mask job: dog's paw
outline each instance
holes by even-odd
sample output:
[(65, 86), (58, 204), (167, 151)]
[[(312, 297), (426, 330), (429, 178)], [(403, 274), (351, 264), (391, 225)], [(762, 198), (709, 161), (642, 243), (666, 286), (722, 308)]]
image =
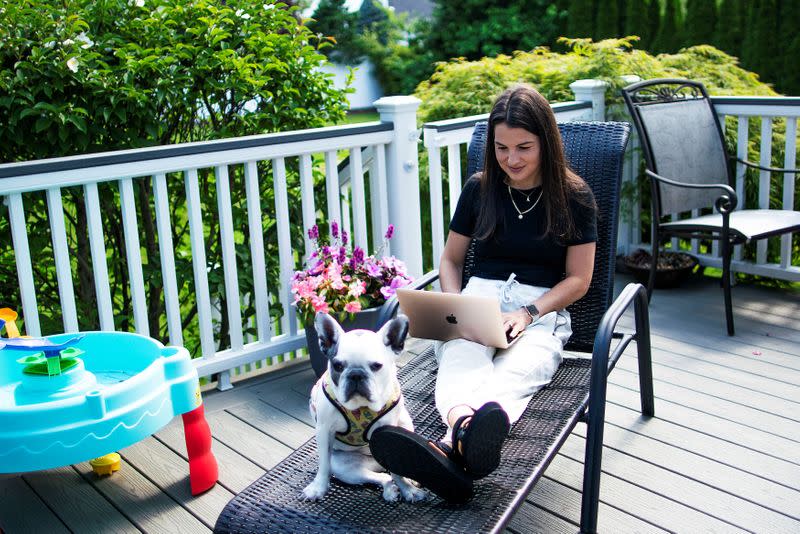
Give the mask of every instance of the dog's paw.
[(431, 496), (430, 492), (427, 490), (409, 483), (399, 488), (402, 495), (403, 499), (409, 502), (418, 502), (428, 500)]
[(329, 487), (329, 484), (323, 482), (319, 482), (315, 480), (303, 489), (302, 498), (309, 501), (314, 501), (322, 499), (327, 492)]
[(401, 492), (397, 485), (392, 481), (383, 486), (383, 499), (389, 502), (397, 502), (400, 498)]

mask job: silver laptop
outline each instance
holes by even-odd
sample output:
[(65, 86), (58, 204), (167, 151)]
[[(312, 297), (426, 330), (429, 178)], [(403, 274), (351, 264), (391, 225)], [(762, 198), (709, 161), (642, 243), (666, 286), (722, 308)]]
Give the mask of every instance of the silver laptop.
[(495, 298), (429, 291), (405, 289), (396, 289), (401, 310), (409, 319), (409, 334), (414, 337), (445, 341), (458, 338), (462, 338), (478, 342), (484, 345), (503, 349), (509, 347), (520, 338), (521, 334), (513, 338), (509, 338), (504, 327), (499, 300)]

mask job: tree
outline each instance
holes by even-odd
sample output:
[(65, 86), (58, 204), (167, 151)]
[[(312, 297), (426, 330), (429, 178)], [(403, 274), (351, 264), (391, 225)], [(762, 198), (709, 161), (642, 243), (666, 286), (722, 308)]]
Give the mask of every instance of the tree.
[(784, 94), (796, 95), (800, 94), (800, 69), (798, 69), (798, 57), (800, 57), (800, 34), (797, 30), (797, 22), (800, 18), (800, 3), (793, 0), (784, 0), (780, 5), (780, 42), (785, 43), (780, 66), (780, 75), (776, 85)]
[(658, 18), (652, 18), (653, 12), (651, 8), (652, 4), (658, 5), (658, 0), (644, 0), (640, 1), (632, 0), (627, 2), (626, 9), (625, 35), (636, 35), (641, 37), (637, 47), (643, 49), (648, 49), (653, 37), (652, 27), (657, 24)]
[(719, 15), (715, 33), (714, 42), (715, 46), (728, 53), (737, 57), (741, 57), (742, 45), (744, 33), (744, 22), (746, 11), (744, 0), (722, 0), (719, 10)]
[[(148, 0), (144, 3), (119, 0), (46, 1), (5, 3), (0, 15), (0, 133), (0, 161), (18, 161), (93, 152), (322, 126), (342, 119), (346, 108), (345, 91), (334, 88), (329, 77), (318, 70), (326, 58), (316, 51), (316, 39), (285, 4), (229, 0), (224, 5), (212, 0)], [(68, 245), (75, 275), (80, 329), (97, 329), (96, 302), (86, 227), (87, 217), (81, 188), (63, 189)], [(117, 328), (128, 329), (133, 316), (121, 220), (115, 187), (100, 186), (103, 226), (107, 236), (109, 276)], [(149, 326), (152, 337), (165, 338), (158, 238), (151, 210), (152, 194), (149, 180), (135, 180), (135, 194), (140, 226), (144, 275), (147, 281)], [(35, 280), (45, 288), (54, 280), (47, 208), (43, 196), (30, 195), (25, 202)], [(217, 325), (221, 347), (227, 344), (227, 319), (218, 222), (210, 217), (206, 243), (208, 274), (212, 294), (218, 296), (222, 319)], [(188, 329), (197, 311), (193, 288), (191, 258), (175, 256), (183, 323)], [(169, 188), (174, 243), (177, 249), (187, 243), (185, 201), (181, 188)], [(38, 295), (44, 333), (61, 331), (58, 293), (43, 291)], [(19, 290), (10, 269), (0, 269), (0, 293), (7, 301), (19, 302)], [(203, 213), (215, 212), (213, 173), (201, 174)], [(236, 232), (246, 233), (243, 199), (236, 199), (231, 208)], [(7, 239), (0, 240), (0, 265), (12, 265), (14, 252)], [(274, 286), (278, 281), (277, 262), (268, 258), (268, 280)], [(236, 243), (237, 258), (249, 260), (249, 245)], [(0, 214), (0, 238), (9, 235), (8, 218)], [(261, 194), (266, 206), (274, 194), (264, 181)], [(275, 233), (274, 222), (265, 214), (265, 236)], [(252, 280), (240, 279), (241, 293), (252, 292)], [(241, 169), (233, 169), (229, 179), (241, 180)], [(255, 313), (249, 303), (243, 311), (245, 319)], [(187, 348), (196, 348), (187, 334)]]
[(666, 0), (664, 13), (661, 18), (658, 31), (651, 47), (654, 52), (676, 52), (680, 46), (680, 0)]
[(578, 38), (591, 37), (594, 33), (594, 25), (596, 9), (596, 4), (595, 0), (570, 0), (568, 10), (568, 36), (572, 38)]
[(599, 40), (611, 37), (612, 38), (619, 37), (619, 30), (620, 14), (617, 0), (610, 0), (599, 3), (597, 13), (595, 30), (593, 34), (595, 40)]
[(647, 8), (649, 25), (648, 30), (649, 36), (647, 40), (647, 45), (642, 47), (652, 52), (656, 51), (653, 47), (660, 23), (661, 19), (661, 0), (649, 0), (649, 4)]
[(687, 4), (685, 20), (685, 31), (684, 46), (690, 46), (701, 44), (709, 44), (713, 41), (717, 20), (716, 0), (688, 0)]
[(363, 56), (363, 51), (358, 40), (357, 26), (358, 22), (358, 15), (349, 12), (345, 4), (345, 0), (321, 0), (313, 14), (308, 24), (309, 29), (321, 39), (323, 43), (319, 48), (331, 61), (343, 64), (358, 64)]
[(759, 73), (763, 80), (774, 83), (778, 79), (780, 62), (780, 51), (778, 39), (779, 31), (779, 17), (776, 0), (754, 0), (750, 5), (742, 53), (742, 62), (745, 67)]
[(485, 56), (495, 56), (502, 53), (509, 54), (516, 50), (530, 50), (537, 46), (553, 42), (557, 36), (558, 24), (558, 10), (553, 2), (546, 0), (518, 0), (510, 2), (506, 0), (436, 0), (429, 42), (429, 46), (436, 58), (443, 59), (454, 57), (463, 57), (475, 59)]

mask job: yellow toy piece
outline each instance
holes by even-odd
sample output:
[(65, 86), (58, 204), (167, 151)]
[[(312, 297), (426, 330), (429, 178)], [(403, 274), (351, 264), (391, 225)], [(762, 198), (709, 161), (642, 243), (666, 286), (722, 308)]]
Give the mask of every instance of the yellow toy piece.
[(21, 336), (17, 328), (15, 321), (19, 315), (15, 311), (10, 308), (0, 308), (0, 320), (5, 321), (5, 327), (8, 338), (16, 338)]
[(95, 474), (99, 476), (106, 475), (110, 475), (114, 472), (119, 470), (121, 465), (121, 456), (117, 453), (111, 453), (101, 457), (93, 459), (89, 462), (92, 467)]

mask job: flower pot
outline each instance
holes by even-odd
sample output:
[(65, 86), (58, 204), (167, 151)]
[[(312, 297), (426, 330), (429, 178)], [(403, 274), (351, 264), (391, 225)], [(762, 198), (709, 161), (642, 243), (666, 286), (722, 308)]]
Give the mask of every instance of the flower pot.
[[(659, 257), (654, 284), (654, 287), (659, 289), (676, 287), (686, 280), (698, 264), (697, 258), (682, 252), (665, 251), (659, 253)], [(651, 254), (640, 249), (623, 259), (624, 264), (638, 282), (647, 285), (649, 277), (652, 260)]]
[[(313, 323), (305, 326), (305, 333), (307, 342), (307, 346), (312, 367), (317, 377), (319, 377), (327, 370), (328, 364), (328, 360), (322, 353), (319, 347), (318, 337), (315, 329)], [(376, 323), (381, 309), (380, 306), (363, 310), (355, 313), (352, 320), (347, 317), (339, 323), (345, 331), (360, 329), (376, 330), (378, 326)]]

